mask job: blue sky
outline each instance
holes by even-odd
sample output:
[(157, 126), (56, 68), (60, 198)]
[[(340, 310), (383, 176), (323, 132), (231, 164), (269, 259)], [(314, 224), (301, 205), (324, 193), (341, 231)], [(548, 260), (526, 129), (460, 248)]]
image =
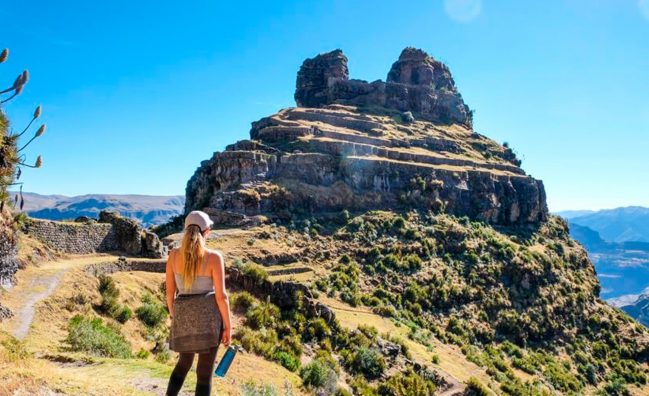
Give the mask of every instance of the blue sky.
[(72, 195), (90, 193), (184, 194), (185, 184), (200, 162), (236, 140), (247, 138), (251, 122), (292, 105), (296, 73), (303, 59), (340, 47), (348, 57), (351, 77), (370, 80), (383, 79), (404, 46), (418, 46), (449, 65), (464, 99), (476, 112), (474, 129), (500, 142), (508, 141), (523, 160), (525, 171), (545, 182), (551, 210), (590, 209), (649, 204), (649, 0), (547, 0), (543, 1), (447, 0), (409, 1), (269, 1), (265, 2), (177, 1), (0, 1), (3, 24), (0, 47), (10, 47), (10, 61), (0, 66), (1, 80), (8, 86), (23, 68), (29, 68), (32, 77), (23, 95), (5, 106), (17, 129), (25, 123), (38, 103), (42, 104), (48, 132), (29, 149), (29, 156), (44, 155), (44, 168), (25, 172), (26, 191)]

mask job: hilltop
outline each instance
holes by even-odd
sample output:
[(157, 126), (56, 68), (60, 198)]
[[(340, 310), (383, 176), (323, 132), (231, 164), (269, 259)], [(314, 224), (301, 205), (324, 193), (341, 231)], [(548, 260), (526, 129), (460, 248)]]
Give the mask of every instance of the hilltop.
[(298, 213), (321, 215), (327, 212), (420, 208), (467, 216), (493, 224), (538, 224), (548, 216), (545, 193), (542, 182), (526, 175), (513, 151), (472, 130), (471, 112), (464, 103), (447, 68), (420, 50), (406, 48), (391, 69), (386, 82), (367, 82), (348, 79), (347, 59), (339, 50), (317, 56), (304, 62), (298, 74), (295, 98), (301, 107), (285, 109), (276, 114), (253, 123), (249, 140), (237, 142), (203, 162), (187, 185), (185, 211), (202, 208), (222, 224), (244, 224), (276, 219), (285, 220)]
[[(478, 382), (501, 394), (597, 393), (618, 394), (647, 392), (648, 330), (599, 299), (601, 288), (585, 250), (570, 238), (566, 222), (548, 213), (543, 183), (526, 174), (513, 150), (473, 130), (472, 113), (461, 97), (448, 68), (421, 50), (406, 48), (390, 69), (386, 82), (350, 80), (346, 57), (339, 49), (306, 60), (298, 72), (295, 95), (297, 105), (252, 123), (249, 140), (237, 142), (203, 162), (187, 184), (185, 210), (202, 209), (224, 226), (253, 226), (251, 237), (237, 259), (270, 267), (269, 271), (299, 271), (295, 278), (323, 304), (333, 308), (339, 321), (368, 335), (368, 323), (385, 330), (384, 319), (408, 328), (407, 337), (419, 345), (457, 345), (464, 356), (460, 358), (451, 354), (416, 362), (417, 367), (432, 367), (439, 377), (416, 372), (421, 381), (431, 380), (439, 390), (457, 379), (475, 389)], [(381, 393), (381, 383), (403, 381), (392, 377), (398, 364), (392, 359), (379, 377), (358, 370), (347, 359), (359, 350), (332, 341), (331, 356), (341, 371), (338, 384), (359, 394)], [(378, 352), (392, 334), (375, 335), (361, 343)], [(466, 369), (457, 371), (444, 362), (450, 359)], [(244, 344), (251, 337), (244, 332), (237, 335)], [(277, 358), (261, 349), (257, 352), (272, 360)], [(348, 317), (356, 306), (362, 313)]]

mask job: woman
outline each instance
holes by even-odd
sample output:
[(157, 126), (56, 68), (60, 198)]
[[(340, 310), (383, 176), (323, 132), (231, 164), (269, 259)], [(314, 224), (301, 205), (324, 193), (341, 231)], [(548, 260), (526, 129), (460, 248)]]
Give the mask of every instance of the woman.
[(198, 352), (197, 381), (195, 394), (199, 396), (210, 395), (215, 358), (219, 344), (229, 345), (231, 341), (231, 326), (229, 302), (225, 287), (224, 276), (224, 260), (220, 253), (206, 248), (205, 241), (213, 223), (206, 213), (199, 211), (193, 211), (186, 216), (184, 236), (180, 248), (170, 252), (166, 268), (167, 304), (172, 319), (170, 348), (180, 354), (179, 359), (171, 375), (166, 394), (174, 396), (178, 394), (194, 359), (194, 355)]

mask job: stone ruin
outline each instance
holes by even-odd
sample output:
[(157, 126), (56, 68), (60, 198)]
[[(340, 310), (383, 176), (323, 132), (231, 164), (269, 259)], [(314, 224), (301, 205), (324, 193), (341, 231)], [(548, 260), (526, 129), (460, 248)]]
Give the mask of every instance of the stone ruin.
[(346, 57), (341, 50), (335, 50), (304, 61), (297, 75), (295, 98), (298, 107), (319, 107), (331, 104), (343, 104), (359, 106), (376, 106), (398, 110), (404, 112), (412, 112), (419, 119), (447, 124), (457, 123), (468, 127), (472, 127), (472, 112), (464, 102), (446, 65), (434, 59), (422, 50), (409, 47), (403, 50), (398, 60), (392, 65), (385, 82), (379, 80), (371, 83), (361, 80), (350, 80)]
[(543, 183), (526, 174), (514, 152), (472, 129), (472, 112), (464, 102), (447, 67), (421, 50), (406, 47), (388, 72), (387, 82), (350, 80), (345, 54), (337, 50), (305, 60), (297, 75), (295, 97), (298, 107), (285, 109), (251, 124), (250, 139), (237, 142), (203, 162), (187, 184), (185, 211), (200, 209), (206, 211), (217, 224), (242, 225), (293, 218), (297, 216), (325, 216), (347, 211), (423, 209), (463, 216), (493, 224), (506, 225), (537, 224), (547, 219), (548, 213)]
[(61, 252), (77, 254), (86, 254), (98, 252), (117, 252), (137, 257), (160, 258), (166, 257), (167, 249), (162, 243), (156, 234), (143, 228), (137, 220), (126, 218), (113, 211), (101, 211), (97, 220), (82, 216), (73, 222), (65, 222), (37, 219), (29, 219), (22, 229), (28, 235), (40, 241), (51, 249)]

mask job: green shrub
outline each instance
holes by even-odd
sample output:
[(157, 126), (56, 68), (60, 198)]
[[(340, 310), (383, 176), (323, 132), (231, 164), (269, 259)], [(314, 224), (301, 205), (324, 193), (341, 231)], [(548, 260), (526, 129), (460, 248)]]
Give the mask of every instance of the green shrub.
[(70, 346), (72, 350), (87, 352), (101, 356), (123, 358), (131, 358), (131, 346), (119, 332), (118, 330), (104, 325), (101, 319), (97, 318), (88, 318), (80, 315), (76, 315), (69, 321), (68, 328), (68, 334), (66, 341)]
[(340, 257), (339, 262), (342, 264), (350, 264), (352, 261), (351, 257), (347, 254), (344, 254)]
[(106, 275), (100, 275), (99, 280), (98, 291), (100, 292), (102, 299), (97, 310), (101, 313), (107, 314), (107, 315), (121, 323), (124, 323), (130, 319), (133, 315), (132, 310), (126, 306), (119, 304), (118, 299), (120, 293), (113, 279)]
[(254, 305), (246, 312), (246, 325), (254, 329), (260, 329), (266, 327), (273, 327), (280, 315), (280, 311), (278, 307), (268, 301)]
[(377, 391), (378, 395), (385, 396), (423, 396), (434, 395), (437, 386), (432, 381), (424, 379), (419, 375), (412, 371), (412, 369), (408, 369), (405, 373), (399, 373), (391, 377), (386, 381), (379, 384)]
[(337, 381), (337, 375), (333, 369), (325, 362), (319, 359), (313, 360), (301, 369), (300, 374), (304, 385), (309, 388), (328, 388), (333, 394)]
[(283, 351), (293, 355), (299, 358), (303, 352), (303, 348), (301, 340), (299, 336), (288, 336), (283, 338), (276, 348), (277, 351)]
[(283, 351), (278, 351), (273, 355), (273, 359), (279, 362), (282, 366), (291, 371), (295, 371), (299, 368), (300, 364), (299, 358), (287, 352)]
[(613, 375), (614, 376), (610, 376), (609, 380), (603, 388), (598, 393), (599, 396), (629, 396), (631, 395), (630, 391), (626, 387), (623, 379), (617, 376)]
[(545, 366), (543, 374), (555, 388), (565, 393), (572, 392), (581, 391), (582, 385), (568, 369), (561, 364), (555, 362), (551, 362)]
[(467, 396), (490, 396), (491, 393), (486, 386), (481, 383), (478, 379), (474, 377), (470, 377), (467, 383), (467, 386), (464, 395)]
[(304, 335), (306, 337), (307, 341), (312, 339), (321, 340), (330, 337), (332, 333), (331, 330), (323, 318), (316, 318), (308, 321), (306, 327), (306, 331)]
[(268, 274), (266, 270), (262, 266), (252, 263), (245, 263), (240, 266), (241, 272), (246, 276), (252, 279), (255, 284), (260, 285), (264, 283), (268, 278)]
[(118, 312), (117, 311), (114, 317), (118, 322), (123, 323), (124, 323), (129, 320), (133, 316), (133, 312), (129, 307), (123, 306), (122, 306)]
[(524, 358), (519, 358), (515, 357), (513, 358), (512, 359), (512, 366), (521, 370), (529, 374), (535, 374), (537, 370), (536, 368), (528, 359)]
[(166, 309), (161, 303), (156, 300), (149, 294), (145, 294), (142, 298), (142, 305), (136, 309), (136, 314), (139, 320), (143, 322), (147, 326), (151, 327), (155, 327), (159, 325), (166, 319), (167, 313)]
[(233, 311), (240, 314), (246, 314), (251, 307), (259, 301), (248, 292), (244, 291), (242, 292), (235, 293), (230, 296), (231, 303)]
[(278, 343), (278, 337), (276, 332), (272, 329), (263, 329), (259, 331), (254, 331), (246, 327), (240, 327), (234, 335), (234, 339), (240, 342), (241, 346), (247, 351), (252, 352), (270, 359)]
[(359, 294), (348, 291), (343, 291), (340, 295), (341, 300), (349, 304), (353, 307), (356, 307), (362, 304), (362, 298)]
[(99, 281), (98, 290), (103, 297), (108, 298), (115, 298), (115, 299), (119, 296), (119, 292), (113, 279), (106, 275), (103, 274), (98, 277)]
[(376, 350), (365, 347), (359, 347), (351, 356), (348, 365), (350, 371), (363, 374), (368, 379), (375, 379), (380, 377), (383, 373), (386, 367), (386, 364), (383, 358)]
[(398, 230), (400, 230), (404, 228), (406, 224), (406, 222), (404, 218), (400, 216), (396, 216), (398, 217), (395, 217), (392, 223), (392, 227)]
[(422, 261), (419, 256), (413, 254), (409, 254), (401, 260), (398, 264), (398, 270), (406, 272), (415, 272), (422, 268)]

